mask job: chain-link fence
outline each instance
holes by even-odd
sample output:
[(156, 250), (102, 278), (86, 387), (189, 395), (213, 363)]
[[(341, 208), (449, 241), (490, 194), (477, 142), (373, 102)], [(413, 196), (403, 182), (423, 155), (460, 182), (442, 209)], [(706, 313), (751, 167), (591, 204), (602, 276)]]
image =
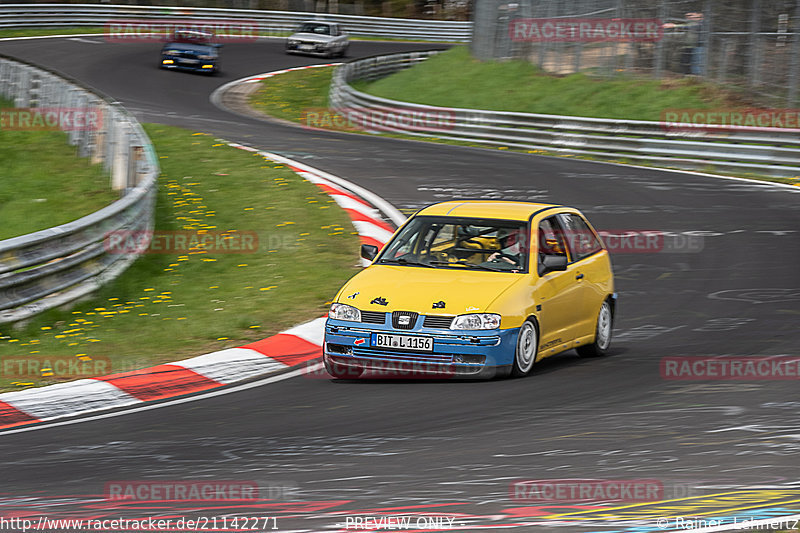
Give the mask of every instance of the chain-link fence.
[(656, 2), (636, 0), (475, 0), (472, 54), (483, 59), (525, 58), (548, 72), (559, 74), (582, 72), (607, 76), (620, 72), (639, 74), (660, 78), (691, 75), (730, 85), (738, 85), (763, 96), (774, 105), (797, 103), (800, 54), (800, 0), (663, 0)]

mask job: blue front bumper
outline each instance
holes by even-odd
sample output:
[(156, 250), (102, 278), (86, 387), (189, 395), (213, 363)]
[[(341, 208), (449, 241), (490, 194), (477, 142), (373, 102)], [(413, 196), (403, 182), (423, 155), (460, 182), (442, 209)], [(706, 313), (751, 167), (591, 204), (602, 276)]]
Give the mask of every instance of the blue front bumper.
[[(491, 377), (501, 369), (510, 368), (513, 362), (519, 328), (492, 330), (458, 330), (424, 327), (421, 316), (411, 329), (396, 329), (389, 323), (375, 324), (328, 319), (325, 326), (324, 355), (327, 360), (341, 366), (355, 367), (402, 376), (433, 374), (469, 377)], [(424, 336), (433, 338), (433, 351), (416, 351), (375, 347), (375, 333), (387, 333), (406, 336)]]

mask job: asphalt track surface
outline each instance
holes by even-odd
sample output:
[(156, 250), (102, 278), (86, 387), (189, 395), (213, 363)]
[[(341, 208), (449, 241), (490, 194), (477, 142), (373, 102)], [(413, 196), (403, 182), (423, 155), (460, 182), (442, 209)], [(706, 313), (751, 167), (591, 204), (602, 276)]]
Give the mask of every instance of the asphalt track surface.
[[(665, 380), (660, 373), (660, 359), (671, 356), (756, 356), (799, 355), (800, 205), (796, 191), (756, 183), (539, 156), (307, 130), (249, 119), (215, 108), (208, 100), (213, 89), (232, 79), (291, 66), (320, 63), (316, 58), (283, 55), (279, 41), (225, 45), (222, 76), (212, 78), (157, 69), (158, 44), (102, 44), (100, 37), (1, 42), (0, 51), (66, 72), (117, 98), (141, 120), (179, 125), (289, 156), (358, 183), (403, 209), (449, 198), (490, 197), (572, 204), (585, 211), (598, 229), (657, 229), (695, 236), (694, 248), (678, 253), (616, 253), (613, 258), (620, 301), (611, 355), (586, 361), (569, 352), (544, 361), (525, 379), (479, 382), (437, 380), (352, 382), (298, 377), (230, 394), (100, 420), (6, 435), (0, 437), (0, 515), (98, 518), (275, 516), (280, 531), (331, 531), (346, 524), (347, 517), (432, 512), (454, 519), (451, 531), (509, 525), (525, 531), (652, 531), (658, 517), (701, 516), (760, 516), (800, 513), (800, 402), (796, 380), (698, 381)], [(670, 505), (631, 502), (551, 503), (511, 499), (508, 486), (515, 481), (569, 478), (617, 480), (653, 479), (663, 486), (662, 500), (696, 496)], [(105, 483), (119, 481), (242, 480), (258, 483), (266, 500), (254, 503), (104, 502)], [(432, 47), (419, 44), (355, 42), (350, 57)], [(737, 492), (735, 502), (718, 494)]]

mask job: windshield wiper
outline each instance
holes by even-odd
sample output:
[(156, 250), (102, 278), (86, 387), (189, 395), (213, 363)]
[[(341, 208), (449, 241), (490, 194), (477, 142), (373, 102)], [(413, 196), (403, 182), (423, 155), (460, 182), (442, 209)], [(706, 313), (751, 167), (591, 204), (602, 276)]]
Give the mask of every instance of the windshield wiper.
[(477, 264), (465, 262), (434, 261), (430, 262), (435, 264), (452, 265), (457, 265), (467, 267), (473, 267), (479, 269), (497, 272), (507, 272), (510, 270), (500, 269), (481, 264)]
[(415, 261), (408, 260), (403, 258), (399, 258), (397, 259), (387, 259), (381, 260), (379, 264), (396, 264), (416, 266), (421, 266), (429, 268), (436, 268), (432, 264)]

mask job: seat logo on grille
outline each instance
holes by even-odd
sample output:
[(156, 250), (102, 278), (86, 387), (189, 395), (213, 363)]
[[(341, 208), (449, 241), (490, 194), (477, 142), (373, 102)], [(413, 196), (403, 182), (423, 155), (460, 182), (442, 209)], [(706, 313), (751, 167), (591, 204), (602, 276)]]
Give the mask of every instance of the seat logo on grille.
[(398, 324), (402, 326), (405, 326), (410, 325), (411, 321), (411, 317), (409, 316), (399, 316), (398, 319)]

